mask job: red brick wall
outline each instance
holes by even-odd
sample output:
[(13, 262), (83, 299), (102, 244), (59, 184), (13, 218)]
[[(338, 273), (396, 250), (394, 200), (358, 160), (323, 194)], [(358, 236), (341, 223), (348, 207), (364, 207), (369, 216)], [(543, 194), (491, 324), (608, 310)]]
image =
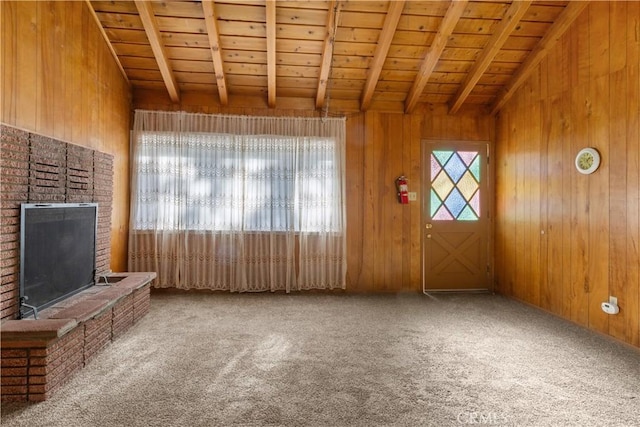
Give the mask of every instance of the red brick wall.
[(96, 271), (108, 271), (110, 263), (110, 238), (113, 189), (113, 156), (90, 149), (21, 130), (1, 124), (0, 129), (1, 150), (0, 167), (1, 226), (0, 231), (0, 319), (17, 319), (19, 308), (19, 274), (20, 204), (42, 202), (61, 203), (98, 202), (98, 228), (96, 262)]
[(53, 390), (65, 383), (72, 374), (83, 367), (83, 328), (78, 328), (47, 347), (47, 342), (35, 342), (30, 345), (13, 348), (4, 346), (1, 351), (2, 355), (2, 401), (23, 401), (27, 400), (36, 401), (46, 400)]
[(84, 362), (85, 364), (98, 354), (102, 348), (106, 346), (112, 339), (112, 311), (108, 311), (93, 319), (88, 320), (84, 325)]

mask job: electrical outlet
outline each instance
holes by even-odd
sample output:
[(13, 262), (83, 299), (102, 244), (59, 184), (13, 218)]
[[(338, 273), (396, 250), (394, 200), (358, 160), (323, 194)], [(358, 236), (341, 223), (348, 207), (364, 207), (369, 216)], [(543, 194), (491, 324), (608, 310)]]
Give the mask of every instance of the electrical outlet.
[(604, 312), (611, 315), (620, 313), (619, 312), (619, 307), (616, 305), (611, 304), (607, 302), (603, 302), (602, 304), (601, 302), (601, 307)]
[(415, 192), (410, 192), (409, 191), (408, 196), (409, 201), (417, 201), (417, 193)]
[(601, 307), (604, 312), (608, 314), (618, 314), (619, 312), (619, 308), (617, 304), (617, 297), (610, 296), (609, 298), (609, 302), (603, 302), (601, 303)]

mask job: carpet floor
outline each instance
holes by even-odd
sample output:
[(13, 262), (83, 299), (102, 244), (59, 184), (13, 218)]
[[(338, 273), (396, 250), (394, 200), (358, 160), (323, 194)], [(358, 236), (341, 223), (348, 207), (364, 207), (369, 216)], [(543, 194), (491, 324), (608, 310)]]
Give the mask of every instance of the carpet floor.
[(251, 294), (153, 293), (151, 312), (80, 371), (48, 401), (30, 405), (11, 403), (2, 405), (2, 426), (264, 426), (449, 426), (472, 425), (535, 426), (640, 426), (640, 351), (510, 299), (486, 294), (403, 295)]

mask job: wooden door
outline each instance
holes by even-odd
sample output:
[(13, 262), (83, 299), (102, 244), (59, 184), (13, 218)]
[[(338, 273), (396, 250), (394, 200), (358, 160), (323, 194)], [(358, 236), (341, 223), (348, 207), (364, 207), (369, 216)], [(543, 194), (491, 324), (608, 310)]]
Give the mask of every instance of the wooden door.
[(488, 252), (489, 248), (488, 191), (488, 143), (453, 143), (425, 143), (423, 163), (424, 176), (423, 207), (424, 216), (423, 233), (423, 290), (428, 291), (442, 291), (487, 290), (489, 286)]

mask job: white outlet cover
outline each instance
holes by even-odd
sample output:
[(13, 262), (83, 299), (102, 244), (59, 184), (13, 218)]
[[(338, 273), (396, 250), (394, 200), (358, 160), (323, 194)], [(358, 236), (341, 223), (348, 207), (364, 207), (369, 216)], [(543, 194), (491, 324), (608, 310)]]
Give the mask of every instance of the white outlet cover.
[(609, 302), (602, 302), (601, 307), (604, 312), (608, 314), (618, 314), (619, 312), (619, 307), (616, 305), (612, 304)]

